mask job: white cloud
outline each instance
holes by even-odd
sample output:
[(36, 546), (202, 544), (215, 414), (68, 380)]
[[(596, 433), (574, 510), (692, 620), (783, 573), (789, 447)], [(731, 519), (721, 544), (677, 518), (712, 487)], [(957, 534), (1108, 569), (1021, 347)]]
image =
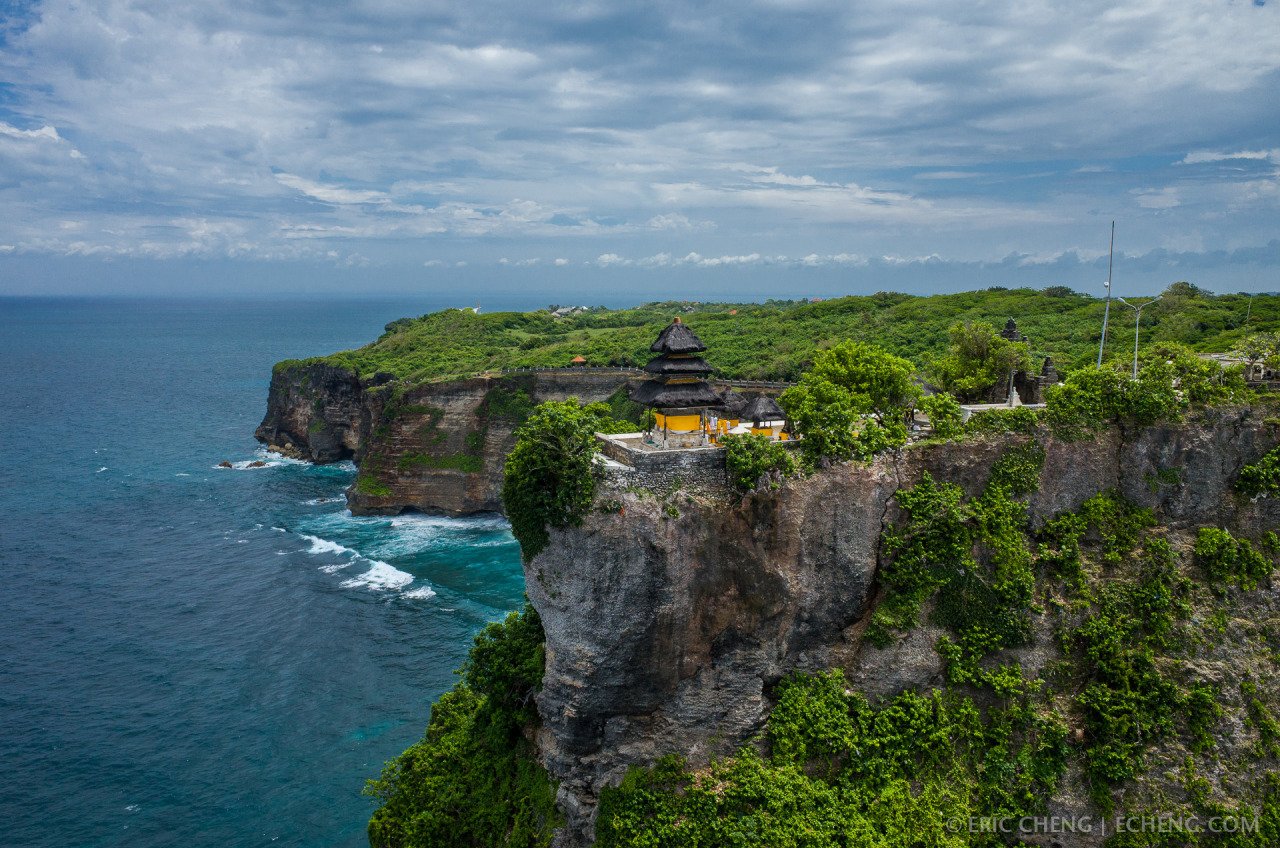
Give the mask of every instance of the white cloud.
[[(639, 267), (737, 267), (772, 264), (852, 267), (872, 256), (1053, 256), (1092, 237), (1101, 220), (1126, 209), (1123, 238), (1143, 250), (1195, 233), (1207, 249), (1269, 241), (1280, 218), (1276, 177), (1260, 172), (1280, 163), (1280, 151), (1267, 146), (1280, 54), (1276, 4), (1207, 7), (1156, 0), (1051, 6), (1040, 0), (945, 6), (872, 0), (855, 9), (828, 3), (755, 5), (748, 14), (714, 8), (637, 7), (622, 26), (599, 4), (521, 9), (493, 2), (415, 4), (370, 0), (354, 5), (258, 5), (229, 0), (138, 3), (127, 0), (38, 0), (26, 27), (8, 30), (0, 61), (9, 123), (0, 122), (0, 241), (16, 249), (98, 255), (312, 257), (343, 263), (406, 256), (413, 267), (458, 254), (489, 265), (502, 255), (593, 256)], [(1167, 150), (1189, 151), (1178, 164), (1220, 168), (1133, 167), (1132, 161), (1167, 160)]]
[(1244, 150), (1233, 152), (1209, 151), (1197, 151), (1189, 153), (1181, 160), (1179, 164), (1193, 164), (1212, 163), (1237, 160), (1263, 160), (1280, 165), (1280, 148), (1267, 150), (1256, 150), (1252, 151)]
[(45, 139), (56, 141), (62, 140), (56, 129), (52, 126), (46, 125), (34, 130), (22, 130), (5, 122), (0, 122), (0, 134), (14, 138), (31, 139)]
[(345, 189), (337, 186), (324, 185), (289, 173), (277, 173), (276, 177), (277, 181), (310, 197), (327, 203), (346, 204), (387, 203), (390, 199), (383, 193), (378, 191)]
[(1136, 189), (1132, 191), (1139, 206), (1146, 209), (1160, 210), (1171, 209), (1181, 205), (1179, 189), (1175, 187), (1167, 187), (1159, 189)]

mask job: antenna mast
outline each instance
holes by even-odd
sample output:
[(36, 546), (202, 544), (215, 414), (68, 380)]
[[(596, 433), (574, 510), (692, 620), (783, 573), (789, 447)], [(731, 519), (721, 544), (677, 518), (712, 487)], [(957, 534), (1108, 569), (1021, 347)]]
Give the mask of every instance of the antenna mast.
[(1106, 284), (1106, 305), (1104, 311), (1104, 318), (1097, 361), (1097, 369), (1101, 368), (1106, 338), (1109, 315), (1109, 308), (1111, 297), (1112, 276), (1114, 249), (1115, 220), (1111, 224), (1111, 234), (1109, 254), (1108, 273)]

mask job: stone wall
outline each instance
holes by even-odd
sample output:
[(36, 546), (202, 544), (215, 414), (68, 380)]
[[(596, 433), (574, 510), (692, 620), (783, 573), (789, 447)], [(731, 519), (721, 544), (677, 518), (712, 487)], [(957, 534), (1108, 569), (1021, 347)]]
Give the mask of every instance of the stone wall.
[(624, 467), (610, 466), (606, 472), (607, 485), (617, 489), (642, 488), (657, 492), (667, 492), (676, 488), (713, 495), (722, 495), (728, 492), (725, 465), (725, 449), (713, 447), (658, 451), (648, 451), (632, 449), (613, 438), (598, 434), (602, 454)]

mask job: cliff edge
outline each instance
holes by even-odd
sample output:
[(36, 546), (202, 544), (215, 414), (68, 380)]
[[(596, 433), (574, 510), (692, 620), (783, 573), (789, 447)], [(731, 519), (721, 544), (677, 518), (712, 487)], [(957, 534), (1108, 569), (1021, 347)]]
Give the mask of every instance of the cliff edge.
[(254, 434), (259, 442), (283, 454), (322, 463), (353, 459), (360, 472), (346, 496), (354, 514), (398, 514), (406, 509), (454, 516), (501, 510), (500, 494), (503, 464), (514, 443), (514, 430), (538, 403), (575, 396), (585, 403), (608, 400), (619, 392), (635, 374), (622, 370), (555, 369), (406, 385), (385, 372), (363, 379), (351, 371), (321, 362), (278, 365), (273, 372), (266, 415)]
[[(850, 686), (876, 701), (909, 689), (924, 690), (943, 684), (945, 665), (934, 645), (942, 631), (926, 621), (878, 648), (863, 636), (882, 597), (876, 575), (885, 566), (884, 533), (904, 519), (894, 494), (926, 477), (957, 484), (977, 498), (1002, 455), (1034, 439), (1045, 449), (1038, 487), (1025, 498), (1030, 534), (1058, 514), (1079, 509), (1089, 498), (1109, 490), (1152, 512), (1173, 549), (1187, 556), (1199, 527), (1226, 528), (1246, 539), (1280, 527), (1280, 499), (1247, 499), (1232, 491), (1241, 469), (1277, 445), (1280, 435), (1258, 410), (1232, 408), (1206, 411), (1183, 423), (1102, 432), (1084, 441), (1063, 442), (1047, 432), (915, 446), (866, 465), (840, 464), (733, 503), (680, 492), (649, 492), (605, 484), (582, 527), (553, 532), (550, 545), (526, 565), (527, 593), (546, 630), (546, 669), (538, 700), (540, 757), (559, 786), (558, 802), (567, 819), (559, 846), (591, 845), (600, 791), (619, 782), (630, 766), (648, 766), (666, 753), (680, 754), (695, 768), (733, 752), (762, 731), (777, 681), (792, 672), (842, 669)], [(1240, 699), (1227, 684), (1261, 661), (1260, 633), (1280, 620), (1280, 592), (1266, 584), (1239, 602), (1221, 639), (1198, 648), (1193, 661), (1199, 673), (1223, 683), (1224, 699)], [(1032, 640), (1003, 657), (1018, 660), (1029, 678), (1057, 659), (1060, 621), (1051, 610), (1032, 609)], [(1049, 805), (1056, 812), (1092, 809), (1078, 773), (1069, 773)], [(1233, 724), (1216, 733), (1224, 764), (1250, 737)], [(1063, 845), (1099, 845), (1096, 836), (1070, 837)]]

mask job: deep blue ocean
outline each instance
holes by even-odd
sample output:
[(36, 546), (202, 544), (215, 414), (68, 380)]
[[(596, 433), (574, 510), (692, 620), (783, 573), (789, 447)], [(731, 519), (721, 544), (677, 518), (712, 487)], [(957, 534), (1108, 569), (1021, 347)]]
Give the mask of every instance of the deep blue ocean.
[[(500, 518), (352, 518), (341, 495), (355, 472), (350, 464), (322, 467), (266, 456), (251, 437), (265, 410), (271, 365), (280, 359), (331, 352), (373, 341), (389, 320), (447, 305), (419, 300), (306, 303), (0, 299), (0, 436), (6, 449), (0, 479), (0, 744), (0, 844), (7, 846), (359, 846), (374, 802), (360, 794), (365, 780), (422, 734), (431, 701), (449, 687), (477, 629), (523, 603), (519, 549)], [(224, 459), (238, 463), (233, 471), (215, 468)], [(267, 467), (244, 467), (260, 457)]]

